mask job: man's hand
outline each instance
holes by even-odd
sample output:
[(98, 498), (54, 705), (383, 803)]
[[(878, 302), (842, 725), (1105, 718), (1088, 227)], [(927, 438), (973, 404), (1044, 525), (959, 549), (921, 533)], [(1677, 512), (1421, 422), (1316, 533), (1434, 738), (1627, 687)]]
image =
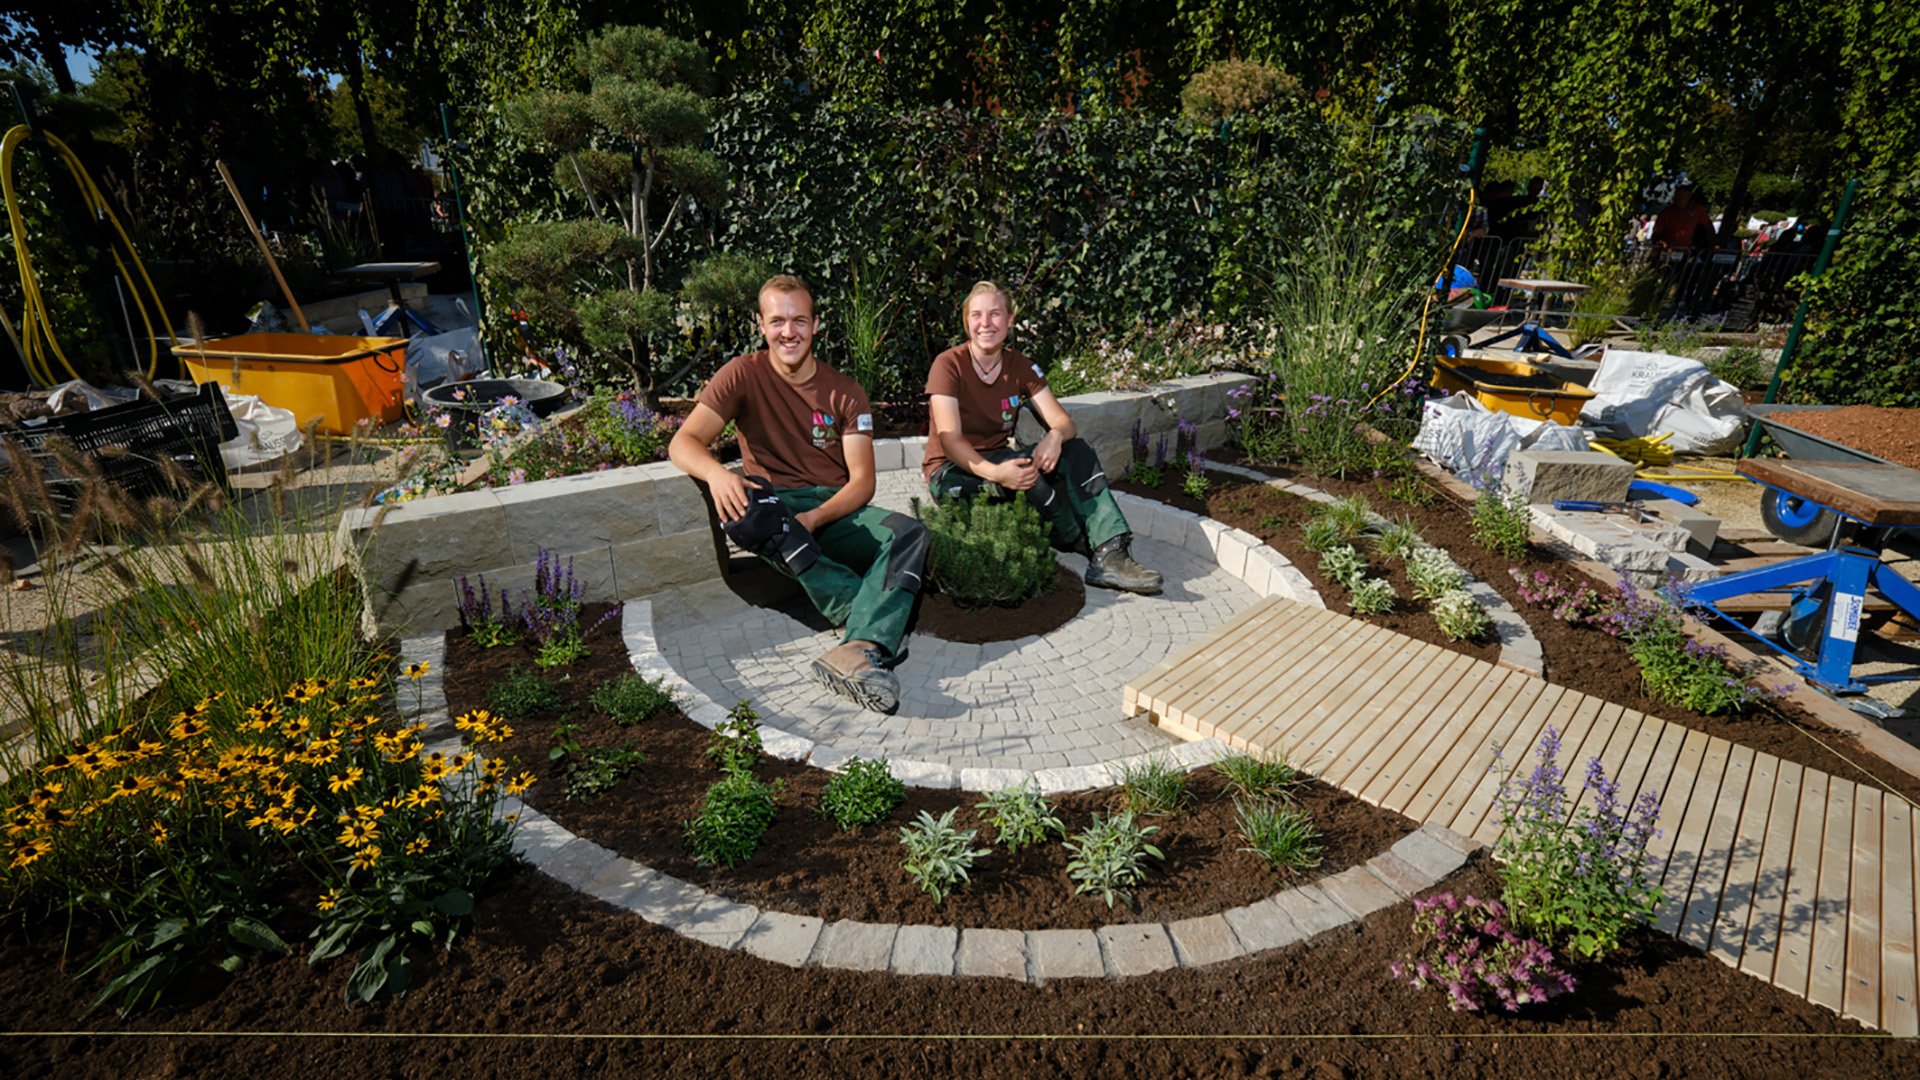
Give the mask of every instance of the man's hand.
[(1035, 467), (1033, 457), (1008, 460), (992, 467), (989, 478), (1007, 490), (1026, 491), (1033, 487), (1040, 471)]
[(1061, 451), (1065, 438), (1058, 429), (1048, 432), (1034, 449), (1031, 458), (1033, 464), (1040, 474), (1049, 474), (1054, 472), (1058, 465)]
[(735, 521), (745, 514), (749, 506), (749, 497), (745, 483), (741, 477), (729, 470), (722, 470), (709, 476), (708, 483), (710, 494), (721, 519), (725, 522)]
[(814, 510), (803, 511), (793, 515), (794, 520), (811, 534), (816, 534), (819, 527), (819, 518), (818, 507)]

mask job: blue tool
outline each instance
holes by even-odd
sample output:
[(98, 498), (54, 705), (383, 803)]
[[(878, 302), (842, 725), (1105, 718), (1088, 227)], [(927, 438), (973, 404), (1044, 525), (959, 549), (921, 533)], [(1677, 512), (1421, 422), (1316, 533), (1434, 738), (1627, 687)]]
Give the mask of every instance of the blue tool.
[(1635, 480), (1629, 486), (1629, 496), (1635, 498), (1661, 498), (1668, 499), (1686, 506), (1696, 506), (1700, 498), (1696, 494), (1681, 488), (1644, 480)]

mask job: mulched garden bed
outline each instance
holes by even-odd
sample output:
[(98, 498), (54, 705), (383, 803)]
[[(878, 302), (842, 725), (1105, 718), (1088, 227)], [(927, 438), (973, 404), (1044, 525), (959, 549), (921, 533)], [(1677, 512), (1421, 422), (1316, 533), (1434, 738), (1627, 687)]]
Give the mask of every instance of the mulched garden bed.
[[(594, 654), (548, 677), (565, 704), (514, 722), (517, 735), (500, 750), (544, 777), (525, 798), (568, 830), (656, 869), (740, 902), (801, 915), (878, 922), (1029, 929), (1093, 928), (1111, 923), (1171, 921), (1257, 902), (1291, 884), (1340, 871), (1381, 853), (1412, 829), (1412, 823), (1314, 780), (1302, 783), (1294, 796), (1323, 833), (1323, 863), (1299, 878), (1282, 878), (1242, 845), (1231, 794), (1210, 767), (1190, 776), (1188, 808), (1177, 814), (1146, 819), (1160, 830), (1149, 839), (1166, 854), (1136, 893), (1135, 906), (1114, 907), (1073, 893), (1064, 847), (1056, 842), (1010, 856), (997, 847), (974, 865), (970, 881), (937, 906), (903, 871), (899, 828), (926, 810), (936, 817), (956, 807), (959, 828), (981, 828), (975, 846), (988, 847), (994, 832), (975, 812), (980, 794), (908, 787), (906, 800), (883, 823), (845, 832), (816, 812), (829, 774), (814, 766), (766, 758), (755, 772), (764, 781), (782, 783), (776, 820), (751, 859), (732, 868), (698, 866), (682, 842), (682, 829), (719, 773), (705, 755), (711, 733), (674, 711), (624, 728), (593, 709), (588, 700), (595, 687), (630, 670), (612, 619), (587, 638)], [(585, 745), (635, 744), (647, 758), (616, 786), (587, 802), (567, 799), (561, 772), (547, 762), (554, 722), (565, 714), (585, 726), (576, 736)], [(523, 645), (481, 649), (460, 630), (449, 633), (445, 685), (453, 715), (486, 706), (488, 690), (515, 669), (532, 670), (532, 651)], [(1057, 815), (1071, 833), (1120, 808), (1113, 790), (1059, 796)], [(595, 624), (608, 605), (587, 605), (582, 624)]]
[[(1833, 728), (1791, 702), (1781, 702), (1737, 716), (1705, 716), (1643, 694), (1639, 668), (1618, 640), (1591, 628), (1573, 627), (1522, 601), (1508, 569), (1515, 566), (1528, 575), (1541, 569), (1570, 584), (1585, 578), (1548, 552), (1532, 546), (1522, 561), (1510, 562), (1483, 549), (1471, 539), (1467, 506), (1435, 487), (1433, 500), (1423, 506), (1387, 496), (1374, 483), (1322, 475), (1297, 466), (1239, 462), (1250, 467), (1339, 496), (1365, 495), (1376, 512), (1393, 519), (1410, 515), (1428, 542), (1447, 551), (1455, 562), (1498, 591), (1528, 623), (1543, 646), (1546, 678), (1554, 683), (1840, 777), (1872, 784), (1920, 802), (1920, 780), (1881, 760), (1849, 734)], [(1123, 483), (1116, 486), (1214, 518), (1262, 538), (1287, 557), (1316, 585), (1332, 610), (1347, 612), (1344, 587), (1327, 581), (1317, 572), (1318, 555), (1300, 544), (1298, 525), (1316, 504), (1260, 484), (1213, 473), (1205, 502), (1186, 497), (1171, 476), (1156, 490)], [(1403, 578), (1394, 579), (1402, 599), (1393, 612), (1365, 620), (1489, 661), (1497, 660), (1498, 647), (1446, 641), (1420, 603), (1407, 602)], [(1291, 524), (1275, 528), (1262, 524), (1276, 513)], [(1387, 560), (1369, 555), (1377, 572)]]
[(1014, 606), (991, 605), (971, 609), (936, 588), (923, 592), (909, 630), (957, 643), (977, 644), (1015, 640), (1030, 635), (1042, 635), (1059, 628), (1081, 612), (1085, 604), (1085, 586), (1081, 576), (1060, 565), (1051, 590)]
[[(1389, 979), (1385, 965), (1415, 947), (1406, 904), (1290, 948), (1201, 970), (1178, 970), (1121, 980), (1062, 980), (1039, 988), (999, 979), (915, 978), (814, 968), (794, 970), (685, 939), (578, 893), (529, 868), (498, 881), (451, 952), (423, 955), (411, 991), (343, 1012), (340, 993), (351, 957), (309, 967), (301, 956), (257, 959), (232, 976), (211, 977), (135, 1017), (85, 1012), (94, 985), (73, 979), (62, 946), (84, 956), (99, 940), (84, 926), (66, 943), (62, 925), (0, 935), (0, 961), (9, 989), (8, 1030), (65, 1034), (0, 1037), (0, 1075), (28, 1078), (186, 1076), (209, 1080), (320, 1076), (605, 1076), (609, 1077), (822, 1076), (861, 1080), (948, 1076), (1277, 1077), (1299, 1080), (1370, 1077), (1552, 1077), (1771, 1078), (1912, 1076), (1920, 1072), (1920, 1045), (1878, 1036), (1652, 931), (1636, 931), (1609, 965), (1575, 967), (1576, 993), (1512, 1014), (1449, 1013), (1439, 991), (1415, 992)], [(1477, 864), (1444, 883), (1454, 892), (1491, 895), (1498, 884)]]

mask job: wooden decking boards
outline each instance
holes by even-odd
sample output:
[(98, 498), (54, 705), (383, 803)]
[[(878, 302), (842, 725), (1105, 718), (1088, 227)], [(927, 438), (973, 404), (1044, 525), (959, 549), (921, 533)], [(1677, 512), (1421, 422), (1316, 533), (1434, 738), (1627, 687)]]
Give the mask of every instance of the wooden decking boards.
[(1658, 799), (1662, 836), (1653, 844), (1663, 893), (1652, 924), (1728, 964), (1863, 1023), (1902, 1036), (1920, 1035), (1920, 972), (1916, 966), (1916, 882), (1920, 875), (1920, 824), (1904, 797), (1789, 762), (1334, 613), (1271, 596), (1125, 686), (1122, 707), (1188, 739), (1215, 737), (1238, 749), (1275, 754), (1372, 803), (1489, 843), (1501, 832), (1495, 797), (1505, 774), (1531, 772), (1538, 743), (1549, 727), (1559, 733), (1568, 793), (1590, 808), (1596, 793), (1580, 790), (1588, 759), (1599, 756), (1623, 809), (1646, 792)]

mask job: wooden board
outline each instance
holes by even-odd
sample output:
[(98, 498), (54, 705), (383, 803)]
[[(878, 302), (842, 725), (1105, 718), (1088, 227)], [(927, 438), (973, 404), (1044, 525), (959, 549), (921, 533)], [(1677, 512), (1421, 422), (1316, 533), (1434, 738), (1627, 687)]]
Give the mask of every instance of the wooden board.
[(1847, 903), (1847, 939), (1842, 1014), (1871, 1027), (1879, 1027), (1880, 987), (1882, 877), (1884, 822), (1882, 808), (1883, 792), (1866, 784), (1856, 788), (1853, 834), (1853, 863)]
[(1554, 712), (1561, 701), (1580, 696), (1575, 692), (1550, 684), (1543, 684), (1543, 691), (1522, 710), (1516, 707), (1497, 719), (1484, 739), (1469, 748), (1464, 764), (1455, 770), (1457, 777), (1435, 801), (1424, 820), (1448, 827), (1464, 835), (1474, 834), (1499, 783), (1499, 774), (1494, 771), (1503, 746), (1528, 743)]
[(1912, 805), (1891, 793), (1885, 800), (1885, 831), (1883, 873), (1881, 989), (1881, 1026), (1893, 1035), (1908, 1038), (1920, 1036), (1920, 1016), (1915, 1008), (1920, 999), (1920, 979), (1916, 975), (1916, 943), (1915, 838)]
[(1272, 718), (1298, 699), (1339, 693), (1339, 686), (1348, 679), (1368, 673), (1365, 664), (1380, 650), (1391, 650), (1396, 634), (1367, 624), (1357, 634), (1328, 634), (1323, 642), (1304, 652), (1296, 645), (1292, 665), (1282, 670), (1279, 665), (1223, 688), (1213, 698), (1197, 707), (1197, 714), (1213, 717), (1212, 725), (1216, 733), (1232, 742), (1246, 742), (1243, 732), (1270, 726)]
[(1845, 985), (1845, 955), (1848, 932), (1847, 907), (1851, 882), (1855, 787), (1854, 782), (1834, 777), (1829, 783), (1826, 822), (1821, 859), (1821, 868), (1814, 911), (1810, 970), (1805, 996), (1811, 1001), (1837, 1013), (1842, 1010)]
[(1803, 774), (1801, 795), (1787, 877), (1773, 975), (1774, 985), (1805, 998), (1812, 966), (1813, 927), (1818, 914), (1817, 902), (1829, 793), (1834, 779), (1820, 770), (1806, 769)]
[(1494, 669), (1490, 666), (1460, 655), (1465, 664), (1450, 665), (1446, 673), (1423, 690), (1406, 709), (1386, 711), (1365, 729), (1355, 730), (1343, 749), (1328, 765), (1324, 778), (1352, 792), (1360, 790), (1383, 761), (1374, 759), (1374, 752), (1412, 717), (1416, 722), (1430, 715), (1444, 701), (1455, 695), (1468, 693), (1485, 671)]
[(1456, 677), (1466, 658), (1434, 645), (1425, 645), (1416, 658), (1408, 663), (1406, 677), (1389, 683), (1364, 703), (1354, 702), (1335, 710), (1317, 722), (1296, 724), (1285, 738), (1296, 765), (1321, 776), (1343, 750), (1355, 732), (1371, 727), (1380, 716), (1417, 696), (1431, 680)]
[(1712, 924), (1710, 940), (1706, 952), (1730, 966), (1738, 968), (1758, 889), (1758, 874), (1764, 851), (1772, 799), (1778, 787), (1777, 778), (1782, 761), (1770, 754), (1755, 754), (1744, 807), (1733, 839), (1725, 883), (1722, 887), (1718, 918)]
[[(1693, 898), (1693, 879), (1699, 867), (1708, 831), (1712, 827), (1722, 781), (1734, 745), (1726, 740), (1711, 736), (1707, 741), (1697, 772), (1690, 786), (1685, 811), (1672, 829), (1673, 845), (1662, 880), (1662, 899), (1652, 923), (1664, 933), (1677, 935), (1684, 915)], [(1677, 783), (1673, 794), (1678, 795)]]
[(1457, 824), (1473, 826), (1470, 837), (1485, 844), (1495, 844), (1503, 828), (1500, 818), (1499, 798), (1501, 786), (1510, 779), (1518, 781), (1526, 776), (1534, 766), (1531, 760), (1532, 751), (1547, 728), (1565, 729), (1577, 713), (1590, 708), (1598, 709), (1596, 700), (1569, 690), (1556, 704), (1551, 714), (1543, 718), (1537, 726), (1525, 725), (1515, 731), (1513, 739), (1503, 747), (1501, 760), (1468, 801)]
[[(1503, 721), (1516, 722), (1543, 696), (1559, 697), (1559, 689), (1538, 679), (1527, 677), (1517, 682), (1510, 682), (1501, 696), (1488, 703), (1452, 743), (1443, 755), (1433, 754), (1424, 759), (1431, 764), (1408, 799), (1389, 799), (1384, 805), (1418, 821), (1432, 820), (1446, 795), (1470, 774), (1475, 780), (1482, 776), (1491, 757), (1489, 740)], [(1475, 762), (1484, 753), (1486, 758)]]
[(1122, 705), (1125, 715), (1134, 715), (1144, 708), (1136, 703), (1140, 689), (1148, 686), (1198, 656), (1220, 647), (1221, 643), (1235, 638), (1248, 623), (1282, 617), (1295, 608), (1304, 606), (1277, 596), (1260, 600), (1235, 615), (1204, 637), (1182, 648), (1162, 662), (1127, 683), (1123, 688)]
[(1757, 869), (1751, 911), (1741, 946), (1740, 969), (1755, 977), (1771, 981), (1778, 948), (1789, 867), (1802, 789), (1804, 768), (1794, 762), (1781, 762), (1778, 766), (1761, 856)]
[(1683, 941), (1705, 952), (1709, 946), (1731, 860), (1736, 835), (1757, 756), (1755, 750), (1735, 744), (1730, 747), (1718, 797), (1715, 801), (1706, 832), (1701, 843), (1690, 897), (1681, 916), (1677, 936)]
[[(1222, 640), (1217, 651), (1198, 655), (1139, 691), (1138, 702), (1168, 724), (1192, 727), (1185, 714), (1206, 699), (1221, 683), (1262, 676), (1277, 677), (1306, 655), (1305, 643), (1325, 635), (1330, 624), (1308, 612), (1279, 621), (1248, 624), (1235, 638)], [(1211, 734), (1209, 730), (1197, 732), (1203, 736)]]
[(1739, 462), (1737, 471), (1756, 480), (1806, 498), (1874, 526), (1920, 526), (1920, 471), (1890, 464), (1749, 458)]
[(1449, 651), (1410, 638), (1400, 637), (1392, 650), (1363, 663), (1339, 698), (1315, 700), (1303, 697), (1275, 716), (1263, 730), (1236, 733), (1229, 741), (1255, 744), (1284, 753), (1287, 760), (1310, 771), (1319, 751), (1334, 734), (1370, 706), (1377, 712), (1376, 698), (1390, 699), (1409, 684), (1424, 681), (1430, 666), (1438, 666)]
[(1389, 809), (1398, 809), (1390, 800), (1401, 805), (1417, 791), (1417, 786), (1431, 768), (1433, 759), (1429, 758), (1423, 768), (1421, 761), (1431, 748), (1434, 758), (1443, 757), (1474, 719), (1493, 699), (1506, 692), (1509, 681), (1529, 679), (1526, 675), (1505, 669), (1494, 668), (1485, 672), (1475, 672), (1461, 683), (1466, 693), (1452, 696), (1399, 740), (1398, 748), (1383, 743), (1381, 749), (1391, 755), (1375, 770), (1373, 778), (1359, 793), (1362, 799)]

